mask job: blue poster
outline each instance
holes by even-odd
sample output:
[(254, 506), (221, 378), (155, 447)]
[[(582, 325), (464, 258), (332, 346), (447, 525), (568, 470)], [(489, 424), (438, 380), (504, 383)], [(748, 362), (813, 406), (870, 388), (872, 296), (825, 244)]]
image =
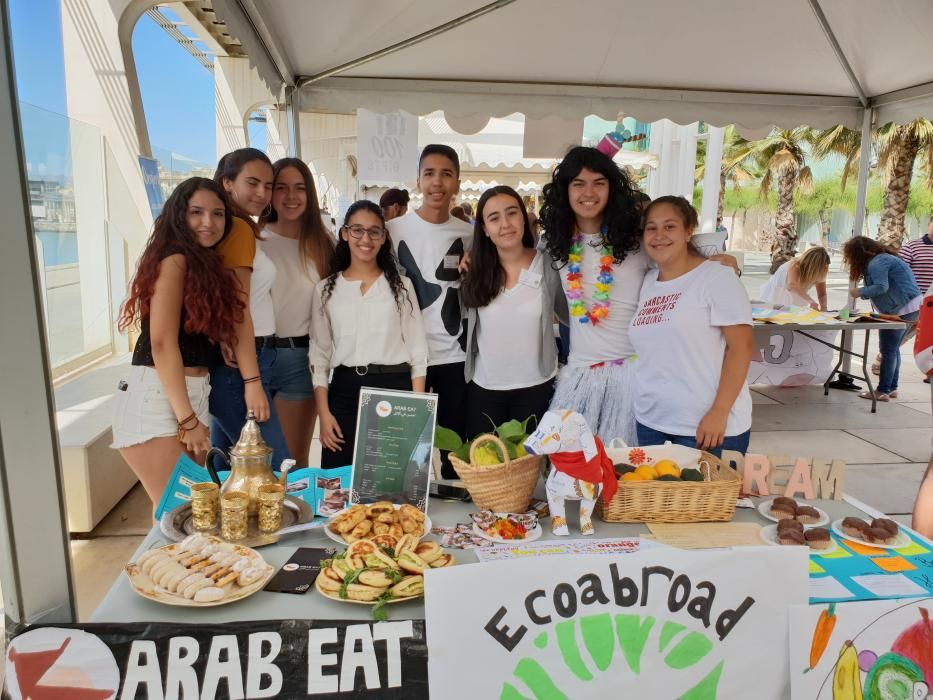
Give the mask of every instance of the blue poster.
[(143, 156), (139, 156), (139, 160), (145, 188), (153, 218), (154, 219), (160, 215), (164, 204), (164, 198), (160, 183), (159, 169), (159, 165), (157, 160)]

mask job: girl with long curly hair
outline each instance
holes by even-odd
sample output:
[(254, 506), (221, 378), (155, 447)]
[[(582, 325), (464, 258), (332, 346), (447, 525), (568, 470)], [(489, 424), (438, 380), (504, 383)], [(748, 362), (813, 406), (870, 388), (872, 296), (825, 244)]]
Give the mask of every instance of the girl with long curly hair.
[(273, 179), (272, 163), (263, 152), (252, 148), (242, 148), (227, 154), (220, 159), (213, 179), (227, 192), (233, 208), (234, 223), (228, 238), (218, 247), (226, 265), (233, 270), (247, 305), (243, 320), (238, 326), (236, 343), (226, 358), (228, 363), (212, 369), (210, 411), (212, 417), (211, 436), (213, 445), (225, 451), (236, 442), (249, 411), (253, 412), (259, 422), (263, 438), (273, 451), (272, 464), (277, 470), (282, 460), (289, 457), (289, 450), (270, 396), (270, 379), (277, 355), (275, 315), (271, 291), (277, 275), (276, 266), (256, 243), (261, 237), (259, 226), (251, 219), (269, 213)]
[(316, 413), (309, 361), (309, 337), (311, 321), (311, 306), (315, 286), (327, 272), (335, 244), (323, 221), (311, 172), (305, 162), (295, 158), (282, 158), (273, 165), (274, 180), (270, 213), (259, 220), (264, 227), (260, 248), (274, 263), (277, 273), (271, 289), (276, 331), (276, 355), (269, 379), (269, 390), (291, 454), (299, 468), (307, 466)]
[(139, 478), (153, 503), (158, 503), (179, 456), (185, 451), (200, 463), (210, 448), (208, 423), (209, 369), (222, 363), (220, 345), (235, 343), (236, 325), (242, 321), (245, 304), (236, 291), (234, 274), (224, 265), (217, 247), (232, 228), (232, 215), (223, 189), (211, 180), (195, 177), (180, 184), (165, 204), (142, 255), (120, 315), (119, 330), (138, 326), (139, 332), (130, 368), (117, 388), (113, 429), (114, 445)]
[[(843, 247), (843, 259), (849, 270), (850, 296), (870, 300), (876, 311), (883, 314), (896, 316), (905, 321), (916, 321), (921, 307), (922, 295), (913, 272), (905, 262), (880, 243), (866, 236), (855, 236), (847, 241)], [(875, 392), (867, 390), (858, 394), (861, 398), (887, 401), (897, 397), (899, 374), (901, 362), (900, 345), (907, 331), (903, 329), (879, 331), (879, 348), (881, 355), (879, 383)], [(864, 286), (858, 287), (858, 280), (864, 280)]]
[(534, 234), (521, 196), (509, 186), (496, 186), (485, 191), (478, 202), (472, 248), (472, 264), (460, 286), (461, 302), (467, 321), (467, 349), (465, 376), (467, 383), (466, 424), (467, 436), (474, 436), (511, 419), (523, 421), (533, 414), (539, 420), (547, 410), (553, 391), (558, 362), (553, 330), (554, 314), (567, 323), (567, 305), (558, 274), (546, 252), (535, 251)]
[(360, 388), (365, 387), (424, 392), (428, 353), (424, 325), (412, 283), (400, 274), (381, 208), (375, 203), (362, 200), (351, 205), (347, 211), (332, 261), (329, 276), (316, 286), (312, 303), (311, 362), (323, 449), (321, 466), (327, 469), (352, 464)]

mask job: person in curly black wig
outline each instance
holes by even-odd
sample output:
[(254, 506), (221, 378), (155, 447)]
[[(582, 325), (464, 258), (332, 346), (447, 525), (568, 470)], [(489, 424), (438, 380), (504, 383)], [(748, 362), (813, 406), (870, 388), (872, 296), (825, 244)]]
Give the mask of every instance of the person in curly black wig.
[(566, 264), (575, 231), (593, 234), (602, 232), (602, 237), (611, 247), (615, 262), (622, 263), (628, 254), (638, 250), (640, 242), (640, 193), (634, 188), (627, 175), (606, 155), (594, 148), (579, 146), (570, 149), (553, 173), (552, 181), (543, 187), (544, 203), (541, 209), (540, 222), (547, 234), (547, 250), (555, 261)]
[(358, 402), (361, 386), (421, 392), (425, 389), (428, 349), (422, 317), (412, 283), (400, 274), (381, 208), (374, 202), (360, 200), (349, 207), (331, 263), (330, 274), (315, 287), (312, 305), (310, 362), (320, 422), (320, 436), (323, 447), (322, 468), (349, 466), (353, 461)]

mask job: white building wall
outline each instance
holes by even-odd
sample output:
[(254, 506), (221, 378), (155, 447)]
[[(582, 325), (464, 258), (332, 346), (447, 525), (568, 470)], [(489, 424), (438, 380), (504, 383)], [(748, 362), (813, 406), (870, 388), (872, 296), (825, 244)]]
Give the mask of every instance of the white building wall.
[[(217, 159), (231, 151), (248, 145), (247, 130), (247, 118), (255, 109), (274, 102), (274, 97), (246, 58), (224, 57), (217, 56), (214, 62), (215, 94), (216, 143)], [(283, 134), (288, 132), (283, 129)]]

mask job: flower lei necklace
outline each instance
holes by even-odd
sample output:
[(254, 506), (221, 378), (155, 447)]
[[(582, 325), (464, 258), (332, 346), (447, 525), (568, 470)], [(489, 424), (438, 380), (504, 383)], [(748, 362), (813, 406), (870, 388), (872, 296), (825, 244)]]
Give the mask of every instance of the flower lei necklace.
[(610, 310), (609, 298), (613, 282), (612, 266), (614, 261), (612, 246), (606, 244), (604, 236), (607, 232), (604, 226), (601, 232), (603, 237), (599, 261), (599, 273), (596, 280), (592, 307), (588, 310), (583, 299), (582, 275), (580, 265), (583, 258), (583, 234), (578, 230), (574, 233), (569, 251), (566, 277), (570, 316), (576, 317), (581, 324), (592, 323), (594, 326), (607, 317)]

